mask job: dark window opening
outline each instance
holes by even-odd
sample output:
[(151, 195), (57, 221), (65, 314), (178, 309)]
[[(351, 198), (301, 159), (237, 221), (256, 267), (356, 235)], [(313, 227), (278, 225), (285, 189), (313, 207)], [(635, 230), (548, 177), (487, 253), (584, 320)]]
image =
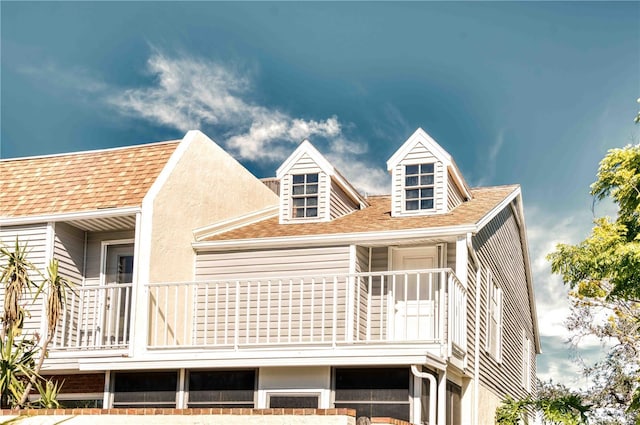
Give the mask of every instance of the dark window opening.
[(151, 407), (172, 408), (176, 408), (177, 378), (177, 372), (120, 373), (113, 374), (114, 386), (113, 406), (118, 408)]
[(361, 416), (374, 417), (390, 417), (402, 420), (409, 421), (410, 417), (410, 404), (409, 400), (410, 390), (410, 374), (408, 368), (337, 368), (335, 372), (335, 408), (343, 407), (355, 409), (357, 417)]
[(256, 377), (255, 370), (219, 370), (217, 371), (192, 371), (189, 373), (188, 386), (188, 407), (238, 407), (253, 408)]
[(319, 397), (316, 395), (292, 395), (289, 394), (285, 395), (269, 395), (269, 408), (318, 408), (319, 401)]
[(292, 217), (294, 218), (317, 217), (318, 215), (318, 173), (312, 174), (292, 175)]
[(405, 166), (405, 209), (408, 211), (423, 210), (429, 210), (434, 208), (434, 163), (429, 164), (409, 165)]

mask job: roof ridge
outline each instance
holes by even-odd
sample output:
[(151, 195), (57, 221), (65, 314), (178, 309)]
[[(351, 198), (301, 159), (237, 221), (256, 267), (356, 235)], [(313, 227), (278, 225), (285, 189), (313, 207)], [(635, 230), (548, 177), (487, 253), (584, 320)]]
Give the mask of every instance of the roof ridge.
[(75, 156), (108, 152), (145, 147), (149, 147), (167, 144), (178, 143), (182, 141), (182, 139), (176, 139), (174, 140), (162, 141), (115, 147), (72, 152), (49, 154), (22, 157), (8, 158), (0, 158), (0, 163), (5, 162), (41, 159), (68, 156)]

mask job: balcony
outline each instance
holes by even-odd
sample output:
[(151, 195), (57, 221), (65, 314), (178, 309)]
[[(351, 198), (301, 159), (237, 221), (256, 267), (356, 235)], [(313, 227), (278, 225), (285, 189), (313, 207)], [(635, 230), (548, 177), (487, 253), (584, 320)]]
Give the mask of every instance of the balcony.
[(326, 276), (308, 276), (262, 279), (245, 279), (180, 283), (156, 283), (147, 285), (150, 330), (147, 342), (148, 349), (172, 349), (191, 348), (239, 350), (266, 347), (336, 347), (346, 345), (408, 344), (444, 347), (450, 356), (453, 349), (460, 353), (466, 352), (466, 315), (467, 297), (465, 288), (450, 269), (435, 269), (394, 272), (345, 274)]
[[(450, 268), (406, 271), (253, 279), (147, 284), (144, 289), (148, 311), (139, 316), (148, 319), (147, 349), (154, 351), (190, 349), (219, 350), (247, 350), (263, 348), (337, 348), (347, 346), (373, 347), (413, 345), (435, 350), (443, 356), (466, 353), (466, 320), (467, 298), (466, 290)], [(53, 342), (53, 349), (59, 351), (128, 350), (130, 339), (132, 284), (115, 284), (77, 289), (68, 298), (66, 310)]]

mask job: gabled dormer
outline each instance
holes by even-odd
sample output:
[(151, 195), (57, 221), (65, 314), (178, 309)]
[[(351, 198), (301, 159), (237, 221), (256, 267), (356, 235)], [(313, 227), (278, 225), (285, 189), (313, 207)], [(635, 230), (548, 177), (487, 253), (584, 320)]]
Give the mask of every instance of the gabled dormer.
[(392, 176), (392, 198), (391, 213), (393, 217), (427, 215), (445, 213), (451, 210), (463, 202), (471, 198), (471, 194), (467, 185), (450, 155), (430, 136), (419, 127), (393, 155), (387, 162), (387, 167)]
[(278, 169), (276, 174), (280, 184), (280, 223), (322, 222), (331, 220), (368, 206), (366, 201), (308, 140), (304, 140), (300, 145)]

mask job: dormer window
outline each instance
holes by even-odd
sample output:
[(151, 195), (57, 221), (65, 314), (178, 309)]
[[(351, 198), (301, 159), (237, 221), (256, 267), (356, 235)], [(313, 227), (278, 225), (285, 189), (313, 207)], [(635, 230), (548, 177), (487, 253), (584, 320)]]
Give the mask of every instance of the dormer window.
[(318, 217), (318, 173), (314, 173), (312, 174), (300, 174), (292, 176), (292, 202), (293, 206), (292, 213), (293, 218)]
[(434, 209), (434, 163), (424, 163), (426, 164), (405, 165), (405, 208), (407, 211), (426, 210), (430, 210)]

